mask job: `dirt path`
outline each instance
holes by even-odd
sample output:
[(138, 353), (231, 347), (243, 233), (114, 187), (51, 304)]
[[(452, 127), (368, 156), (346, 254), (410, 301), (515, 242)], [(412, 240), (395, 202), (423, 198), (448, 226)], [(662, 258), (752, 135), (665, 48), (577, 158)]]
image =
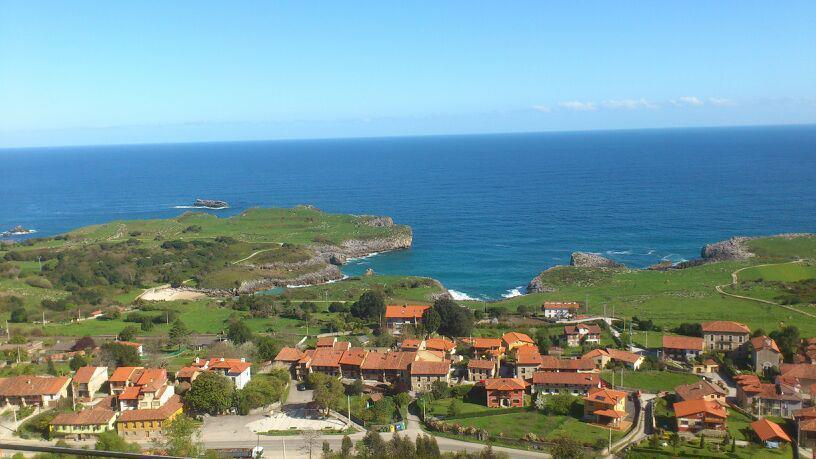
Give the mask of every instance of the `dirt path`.
[(715, 286), (715, 290), (720, 294), (739, 299), (747, 300), (781, 307), (783, 308), (809, 317), (816, 318), (816, 315), (796, 309), (792, 307), (768, 300), (741, 295), (729, 293), (723, 290), (723, 288), (731, 286), (735, 287), (739, 284), (738, 274), (742, 271), (751, 268), (800, 263), (806, 260), (798, 259), (793, 261), (781, 263), (769, 263), (744, 267), (737, 270), (731, 273), (732, 282), (729, 284), (724, 284)]
[(270, 249), (265, 249), (259, 250), (254, 252), (248, 256), (242, 259), (232, 262), (233, 265), (243, 262), (255, 256), (260, 253), (266, 252), (275, 249), (273, 248), (268, 248)]

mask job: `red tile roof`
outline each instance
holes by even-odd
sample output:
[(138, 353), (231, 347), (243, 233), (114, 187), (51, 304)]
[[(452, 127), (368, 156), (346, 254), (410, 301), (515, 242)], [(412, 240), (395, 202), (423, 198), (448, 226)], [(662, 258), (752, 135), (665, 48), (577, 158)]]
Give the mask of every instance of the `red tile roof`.
[(703, 337), (678, 336), (671, 335), (663, 335), (662, 340), (663, 348), (671, 349), (703, 351)]
[(624, 412), (615, 410), (607, 409), (603, 409), (601, 410), (597, 410), (593, 412), (594, 414), (605, 417), (614, 418), (624, 418), (627, 414)]
[(385, 315), (386, 319), (420, 319), (426, 310), (431, 307), (427, 305), (388, 305), (386, 308), (386, 313)]
[(351, 343), (347, 341), (337, 341), (334, 345), (332, 349), (345, 351), (351, 348)]
[(778, 347), (776, 341), (766, 336), (758, 336), (750, 339), (751, 346), (757, 351), (764, 349), (769, 349), (777, 353), (781, 352)]
[(385, 366), (386, 353), (377, 351), (372, 351), (367, 354), (365, 359), (361, 365), (361, 370), (383, 370)]
[(765, 442), (771, 440), (780, 440), (788, 442), (791, 442), (791, 438), (788, 435), (779, 425), (764, 418), (763, 418), (749, 424), (761, 441)]
[(200, 368), (189, 366), (188, 367), (184, 367), (179, 370), (176, 374), (176, 379), (180, 378), (189, 379), (193, 377), (197, 373), (201, 372)]
[(341, 359), (345, 351), (333, 349), (334, 348), (317, 348), (314, 352), (311, 363), (312, 367), (339, 367)]
[(85, 366), (78, 368), (73, 378), (73, 382), (79, 384), (87, 384), (91, 379), (95, 373), (98, 367), (92, 366)]
[(804, 409), (795, 410), (793, 413), (795, 419), (805, 418), (809, 419), (812, 418), (816, 418), (816, 407), (802, 408)]
[(403, 350), (418, 350), (421, 346), (423, 340), (417, 339), (404, 339), (399, 347)]
[(706, 322), (701, 324), (704, 333), (743, 333), (750, 334), (750, 329), (745, 325), (737, 322), (729, 321), (714, 321), (710, 322)]
[(537, 385), (559, 384), (577, 386), (589, 386), (598, 387), (601, 383), (600, 377), (595, 373), (554, 372), (538, 371), (533, 374), (533, 383)]
[(442, 338), (430, 338), (426, 340), (426, 349), (432, 350), (449, 351), (456, 347), (455, 343), (449, 340)]
[(495, 362), (490, 360), (474, 359), (470, 359), (468, 363), (467, 367), (473, 369), (485, 369), (489, 370), (495, 368)]
[(125, 388), (123, 392), (118, 396), (120, 400), (138, 400), (139, 396), (141, 392), (141, 388), (138, 386), (130, 386)]
[(675, 389), (676, 394), (683, 400), (689, 400), (702, 399), (705, 397), (713, 395), (718, 396), (725, 396), (726, 392), (718, 386), (702, 379), (701, 381), (690, 384), (677, 386)]
[(577, 325), (568, 325), (564, 326), (564, 333), (567, 335), (575, 335), (580, 334), (579, 331), (584, 329), (586, 334), (601, 334), (601, 329), (598, 325), (594, 324), (585, 324), (581, 323)]
[(110, 382), (122, 382), (122, 383), (130, 381), (134, 377), (135, 371), (144, 369), (142, 367), (117, 367), (109, 379)]
[(536, 344), (527, 334), (516, 332), (507, 332), (502, 336), (502, 340), (508, 348), (512, 344), (518, 342), (529, 344)]
[(781, 374), (786, 377), (794, 377), (799, 379), (816, 380), (816, 365), (808, 364), (785, 364), (783, 363), (780, 368)]
[(115, 345), (116, 344), (137, 348), (142, 347), (141, 343), (125, 341), (114, 341)]
[(386, 354), (386, 357), (383, 361), (383, 369), (387, 370), (404, 371), (408, 369), (412, 362), (416, 359), (417, 353), (415, 352), (394, 351)]
[(521, 378), (492, 378), (484, 381), (484, 386), (486, 390), (507, 391), (512, 391), (523, 390), (530, 385)]
[(674, 403), (673, 407), (675, 412), (675, 417), (685, 417), (699, 413), (703, 413), (722, 418), (727, 418), (727, 413), (725, 408), (718, 403), (713, 401), (699, 399), (697, 400), (691, 400)]
[(643, 358), (641, 356), (633, 353), (617, 349), (612, 348), (608, 348), (607, 351), (608, 355), (614, 360), (622, 361), (627, 363), (634, 364)]
[(251, 363), (237, 359), (217, 357), (212, 357), (208, 360), (200, 358), (198, 362), (193, 362), (192, 366), (204, 367), (205, 366), (209, 369), (225, 370), (227, 374), (239, 374), (251, 367)]
[(351, 348), (343, 353), (339, 362), (342, 365), (360, 366), (366, 358), (368, 351), (362, 348), (356, 347), (358, 348)]
[(411, 365), (411, 375), (429, 375), (442, 376), (447, 375), (450, 370), (450, 360), (444, 360), (440, 362), (420, 361), (413, 362)]
[(159, 421), (163, 421), (169, 418), (183, 407), (179, 395), (173, 395), (162, 407), (155, 409), (141, 409), (129, 410), (122, 412), (116, 422), (119, 423), (137, 421), (146, 421), (150, 420)]
[(502, 347), (502, 343), (501, 339), (497, 338), (467, 338), (463, 339), (463, 341), (470, 344), (473, 348), (478, 350), (483, 349), (497, 349)]
[(589, 371), (595, 369), (595, 363), (589, 359), (561, 359), (548, 355), (546, 356), (542, 356), (542, 362), (540, 366), (541, 369), (547, 371)]
[(321, 347), (333, 347), (337, 339), (337, 338), (333, 336), (328, 336), (330, 337), (321, 337), (317, 339), (316, 343), (316, 347), (320, 348)]
[(583, 399), (585, 400), (612, 406), (616, 405), (621, 400), (627, 398), (627, 392), (604, 388), (593, 388), (589, 390), (588, 395)]
[(527, 345), (518, 348), (516, 354), (516, 361), (517, 365), (528, 366), (540, 366), (543, 362), (543, 358), (536, 346)]
[(283, 347), (276, 356), (274, 360), (281, 362), (294, 362), (299, 360), (303, 356), (303, 352), (296, 348), (292, 347)]
[(117, 415), (114, 411), (107, 409), (88, 409), (77, 412), (60, 413), (49, 422), (49, 425), (56, 426), (62, 425), (67, 426), (98, 425), (106, 425)]
[(24, 375), (5, 378), (0, 379), (0, 397), (40, 396), (45, 395), (57, 395), (61, 390), (71, 379), (67, 377), (53, 377)]

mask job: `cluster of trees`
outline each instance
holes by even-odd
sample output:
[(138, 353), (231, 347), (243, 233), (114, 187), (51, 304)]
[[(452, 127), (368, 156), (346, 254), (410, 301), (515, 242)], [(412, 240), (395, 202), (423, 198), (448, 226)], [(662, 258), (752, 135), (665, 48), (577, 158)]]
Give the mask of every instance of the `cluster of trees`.
[(581, 407), (579, 398), (565, 391), (552, 395), (547, 395), (539, 393), (535, 401), (535, 405), (537, 409), (547, 414), (563, 416), (573, 414), (574, 411), (580, 409)]
[(290, 381), (288, 371), (281, 369), (277, 369), (267, 374), (258, 374), (241, 389), (236, 389), (229, 379), (219, 374), (211, 372), (202, 373), (193, 382), (190, 388), (184, 395), (184, 403), (191, 412), (201, 414), (219, 415), (235, 409), (238, 414), (247, 415), (250, 410), (269, 405), (281, 399)]
[(703, 336), (702, 327), (700, 323), (681, 323), (680, 325), (672, 330), (675, 333), (682, 335), (701, 337)]
[[(422, 459), (439, 459), (443, 457), (458, 459), (509, 459), (509, 455), (502, 452), (497, 452), (489, 445), (479, 452), (473, 453), (462, 451), (455, 453), (441, 453), (435, 437), (427, 435), (418, 436), (415, 442), (409, 436), (402, 436), (396, 433), (386, 442), (378, 432), (370, 431), (354, 447), (350, 438), (345, 435), (342, 441), (340, 451), (334, 452), (327, 442), (323, 442), (322, 457), (326, 459), (348, 459), (352, 458), (369, 459), (413, 458)], [(305, 448), (310, 453), (317, 445), (319, 437), (305, 439)]]

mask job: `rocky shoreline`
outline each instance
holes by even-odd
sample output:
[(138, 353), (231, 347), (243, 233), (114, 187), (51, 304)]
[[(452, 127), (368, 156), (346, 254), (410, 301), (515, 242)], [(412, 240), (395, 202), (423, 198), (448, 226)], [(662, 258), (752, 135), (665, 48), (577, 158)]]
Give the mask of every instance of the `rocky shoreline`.
[[(688, 268), (705, 264), (726, 261), (745, 261), (756, 255), (750, 251), (746, 243), (755, 239), (774, 237), (791, 239), (801, 237), (816, 237), (815, 233), (785, 233), (776, 235), (752, 237), (742, 236), (735, 236), (729, 239), (705, 245), (701, 249), (700, 258), (679, 263), (662, 262), (643, 269), (663, 271)], [(575, 252), (571, 254), (570, 266), (598, 269), (615, 269), (626, 268), (625, 265), (594, 253)], [(556, 291), (555, 287), (545, 284), (541, 276), (554, 269), (564, 267), (559, 265), (547, 269), (541, 272), (528, 283), (527, 293), (552, 292)]]

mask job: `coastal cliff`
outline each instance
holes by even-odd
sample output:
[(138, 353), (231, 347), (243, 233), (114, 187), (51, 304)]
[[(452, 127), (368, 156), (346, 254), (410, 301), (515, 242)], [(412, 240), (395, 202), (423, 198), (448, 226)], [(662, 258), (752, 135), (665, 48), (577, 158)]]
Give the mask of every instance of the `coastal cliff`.
[(622, 264), (597, 254), (584, 252), (573, 252), (571, 255), (570, 266), (596, 268), (615, 268), (624, 266)]

